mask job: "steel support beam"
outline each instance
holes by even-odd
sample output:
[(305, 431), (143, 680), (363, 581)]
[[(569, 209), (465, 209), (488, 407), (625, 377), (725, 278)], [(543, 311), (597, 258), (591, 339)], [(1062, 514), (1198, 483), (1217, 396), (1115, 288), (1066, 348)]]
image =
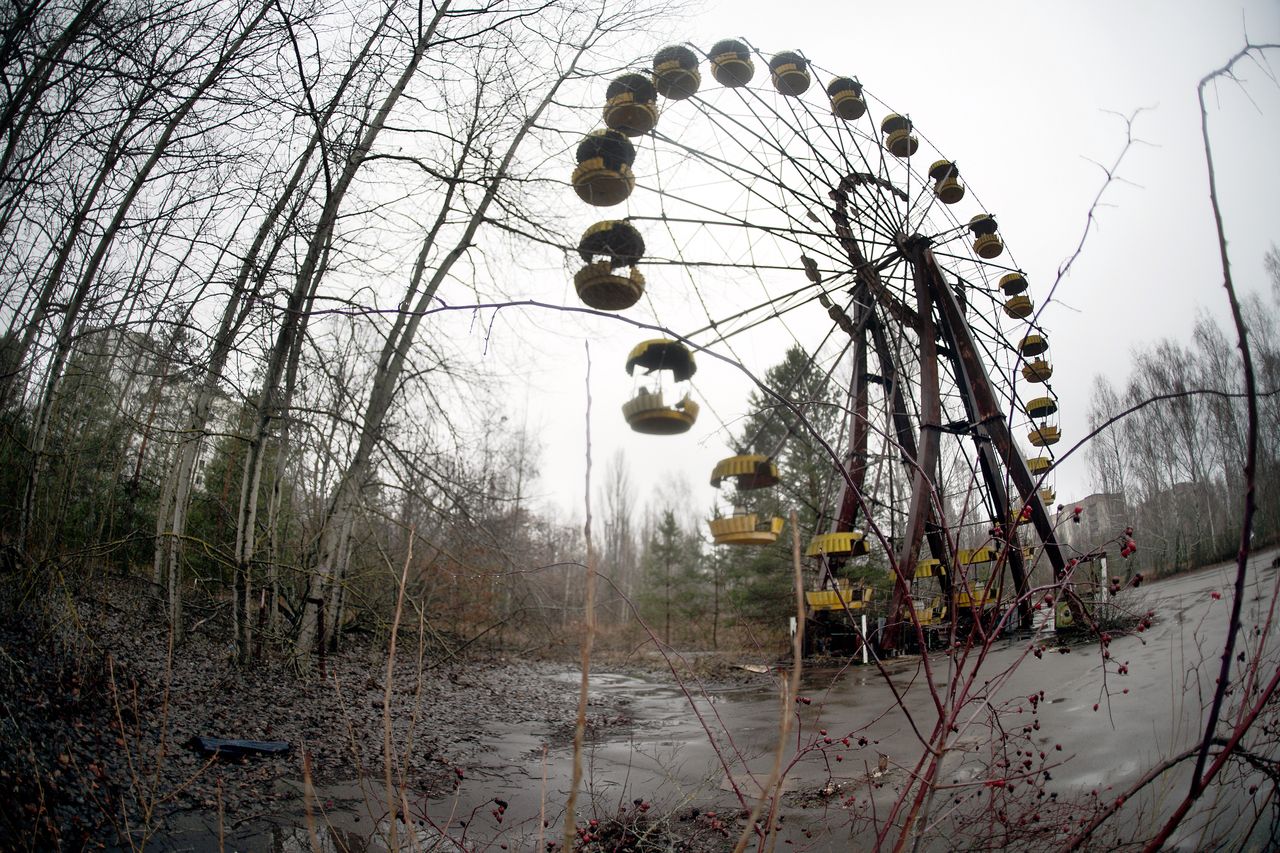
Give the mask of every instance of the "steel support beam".
[(1053, 523), (1038, 493), (1036, 481), (1014, 443), (1007, 418), (996, 395), (990, 379), (983, 366), (971, 330), (965, 321), (956, 295), (947, 284), (931, 250), (922, 248), (918, 265), (926, 271), (944, 322), (944, 330), (951, 333), (950, 345), (962, 367), (963, 385), (972, 404), (974, 423), (986, 436), (985, 444), (990, 447), (1004, 467), (1023, 504), (1030, 507), (1031, 519), (1052, 567), (1055, 581), (1061, 581), (1066, 575), (1065, 562), (1053, 528)]

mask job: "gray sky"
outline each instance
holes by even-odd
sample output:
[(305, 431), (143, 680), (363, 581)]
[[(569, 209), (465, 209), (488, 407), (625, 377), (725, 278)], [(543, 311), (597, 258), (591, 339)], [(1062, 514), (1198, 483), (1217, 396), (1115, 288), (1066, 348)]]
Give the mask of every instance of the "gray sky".
[[(706, 47), (722, 37), (742, 36), (766, 54), (797, 48), (820, 67), (857, 76), (873, 95), (898, 112), (909, 112), (920, 134), (959, 165), (969, 187), (999, 220), (1004, 240), (1031, 283), (1030, 293), (1040, 308), (1060, 264), (1073, 252), (1105, 175), (1097, 163), (1111, 164), (1124, 145), (1127, 115), (1140, 142), (1129, 151), (1104, 197), (1082, 255), (1039, 319), (1050, 335), (1065, 449), (1084, 433), (1091, 378), (1102, 372), (1123, 383), (1132, 351), (1165, 336), (1187, 341), (1198, 309), (1227, 318), (1207, 186), (1196, 94), (1196, 82), (1242, 47), (1246, 28), (1253, 42), (1280, 42), (1280, 4), (1270, 2), (909, 3), (798, 2), (789, 4), (722, 0), (711, 4), (674, 38)], [(719, 423), (709, 410), (684, 437), (654, 438), (630, 433), (619, 412), (632, 387), (622, 368), (627, 350), (647, 334), (613, 322), (539, 316), (514, 321), (548, 330), (558, 340), (509, 403), (544, 443), (542, 495), (569, 514), (581, 514), (583, 485), (584, 340), (591, 342), (595, 479), (616, 447), (627, 453), (641, 502), (687, 488), (694, 512), (705, 513), (714, 498), (706, 480), (715, 461), (731, 452)], [(1263, 289), (1262, 254), (1280, 238), (1280, 179), (1273, 153), (1280, 138), (1280, 90), (1262, 68), (1241, 65), (1242, 86), (1220, 84), (1210, 102), (1210, 125), (1235, 276), (1244, 289)], [(625, 314), (684, 330), (706, 321), (677, 269), (643, 267), (653, 298)], [(784, 326), (735, 340), (735, 350), (757, 374), (776, 362), (793, 339), (823, 334), (830, 323), (819, 313), (795, 313)], [(750, 385), (738, 372), (702, 358), (697, 392), (728, 425), (745, 411)], [(1080, 453), (1056, 472), (1060, 501), (1089, 493), (1087, 465)], [(582, 223), (624, 215), (624, 206), (595, 211), (582, 204)], [(577, 305), (569, 281), (555, 298)], [(583, 116), (582, 131), (598, 126), (598, 114)], [(767, 71), (758, 71), (754, 85), (768, 87)], [(636, 172), (645, 181), (644, 148)]]

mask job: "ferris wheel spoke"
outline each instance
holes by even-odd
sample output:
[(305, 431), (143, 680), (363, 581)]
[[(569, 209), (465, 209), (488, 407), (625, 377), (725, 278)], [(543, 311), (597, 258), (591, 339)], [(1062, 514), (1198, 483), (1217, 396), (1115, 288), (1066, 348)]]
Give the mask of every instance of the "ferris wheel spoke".
[[(831, 175), (823, 175), (808, 168), (798, 159), (792, 156), (787, 157), (789, 163), (828, 189), (833, 189), (848, 172), (849, 163), (830, 161), (821, 149), (811, 145), (805, 151), (831, 168)], [(762, 133), (755, 130), (752, 125), (708, 103), (707, 108), (709, 115), (717, 116), (738, 130), (767, 145), (772, 145), (777, 150), (782, 150), (784, 145), (776, 134)], [(881, 207), (878, 203), (875, 207), (883, 238), (891, 239), (896, 230), (893, 218), (881, 216)], [(825, 194), (801, 194), (795, 186), (780, 182), (794, 195), (801, 195), (809, 206), (825, 206)], [(743, 145), (742, 151), (764, 168), (768, 165), (761, 162), (752, 147)], [(785, 118), (773, 109), (772, 114), (780, 121), (785, 122)], [(739, 95), (746, 104), (748, 95), (739, 91)], [(758, 92), (751, 95), (757, 100), (764, 102)], [(737, 136), (731, 133), (727, 136), (742, 144)]]
[[(829, 191), (837, 187), (856, 165), (848, 156), (843, 144), (835, 144), (837, 139), (843, 141), (844, 134), (831, 134), (829, 122), (816, 121), (810, 102), (797, 98), (784, 98), (791, 113), (790, 122), (772, 103), (754, 90), (750, 93), (783, 127), (794, 128), (801, 124), (801, 118), (810, 120), (804, 123), (805, 129), (812, 129), (821, 134), (831, 145), (837, 156), (832, 156), (821, 146), (808, 142), (805, 134), (796, 134), (802, 140), (806, 140), (805, 152), (829, 170), (827, 176), (809, 169), (812, 178), (823, 183)], [(884, 237), (891, 238), (896, 231), (893, 216), (883, 216), (884, 211), (878, 203), (874, 209)], [(840, 127), (854, 144), (859, 160), (870, 173), (871, 167), (853, 131), (846, 124)], [(775, 134), (772, 139), (779, 147), (783, 144)], [(873, 137), (869, 141), (879, 149)], [(797, 166), (804, 162), (796, 157)]]
[[(727, 155), (711, 155), (655, 130), (653, 134), (655, 140), (666, 143), (690, 156), (697, 156), (703, 165), (710, 165), (731, 181), (741, 181), (749, 178), (752, 183), (758, 182), (788, 195), (797, 196), (811, 206), (820, 202), (817, 196), (804, 196), (796, 186), (788, 186), (760, 156), (749, 146), (742, 145), (740, 140), (735, 140), (746, 160), (739, 162)], [(791, 219), (799, 220), (787, 207), (765, 196), (753, 187), (752, 192), (775, 210)], [(710, 118), (718, 114), (718, 110), (709, 110)], [(749, 163), (755, 168), (747, 168)], [(754, 137), (760, 140), (764, 137)]]
[[(676, 217), (664, 212), (661, 216), (631, 216), (631, 221), (659, 221), (669, 226), (679, 224), (692, 225), (702, 229), (715, 227), (736, 228), (755, 234), (766, 233), (788, 242), (803, 250), (813, 250), (815, 244), (800, 239), (813, 233), (809, 228), (797, 228), (792, 224), (775, 226), (739, 219), (731, 219), (722, 211), (693, 200), (681, 198), (681, 202), (704, 211), (710, 216), (726, 217), (719, 220)], [(696, 265), (742, 266), (737, 263), (690, 261), (681, 251), (681, 257), (674, 262), (679, 263), (687, 262)], [(839, 259), (825, 249), (830, 243), (820, 240), (815, 246), (835, 265)], [(750, 265), (756, 268), (783, 269), (794, 270), (794, 264), (765, 265), (757, 263)], [(664, 202), (678, 197), (665, 191), (662, 195)]]
[[(766, 234), (784, 240), (800, 249), (825, 246), (830, 242), (814, 229), (815, 224), (795, 217), (788, 211), (773, 205), (766, 195), (752, 191), (753, 195), (772, 207), (775, 212), (783, 214), (781, 221), (769, 222), (754, 216), (748, 217), (747, 211), (734, 216), (722, 208), (706, 204), (693, 198), (668, 192), (664, 193), (664, 212), (662, 217), (674, 223), (684, 222), (684, 224), (735, 227), (742, 229), (747, 233)], [(674, 215), (667, 209), (669, 201), (703, 215), (686, 216)]]
[[(728, 340), (763, 324), (779, 318), (792, 311), (816, 301), (816, 297), (794, 303), (782, 309), (772, 305), (765, 315), (742, 326), (737, 327), (730, 331), (721, 333), (707, 342), (704, 346), (711, 346), (717, 343)], [(833, 333), (830, 329), (823, 338), (822, 343), (828, 341)], [(716, 326), (723, 325), (722, 321)]]

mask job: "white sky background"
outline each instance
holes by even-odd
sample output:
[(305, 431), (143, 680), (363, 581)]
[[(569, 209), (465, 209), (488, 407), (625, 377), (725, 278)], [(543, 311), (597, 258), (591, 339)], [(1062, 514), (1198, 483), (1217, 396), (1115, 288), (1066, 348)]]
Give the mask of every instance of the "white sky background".
[[(965, 182), (1000, 223), (1000, 233), (1029, 280), (1039, 309), (1059, 266), (1073, 251), (1104, 175), (1095, 161), (1110, 164), (1125, 144), (1124, 115), (1140, 110), (1133, 127), (1141, 143), (1130, 150), (1105, 198), (1082, 255), (1039, 320), (1049, 333), (1065, 450), (1085, 433), (1091, 378), (1101, 372), (1123, 386), (1132, 351), (1166, 336), (1188, 342), (1197, 310), (1206, 309), (1225, 324), (1228, 318), (1207, 186), (1196, 93), (1196, 82), (1243, 46), (1245, 29), (1253, 42), (1280, 42), (1280, 3), (1274, 2), (885, 3), (713, 1), (668, 38), (708, 47), (720, 38), (743, 37), (766, 54), (797, 48), (819, 66), (857, 77), (876, 98), (911, 116), (919, 132), (960, 166)], [(607, 460), (619, 447), (627, 454), (640, 505), (687, 494), (691, 511), (704, 516), (715, 495), (706, 482), (715, 461), (732, 452), (710, 410), (684, 437), (650, 437), (629, 432), (619, 410), (633, 387), (622, 366), (629, 348), (650, 334), (617, 323), (513, 311), (496, 319), (486, 362), (513, 375), (508, 405), (513, 419), (523, 418), (543, 449), (537, 497), (574, 517), (583, 512), (586, 340), (591, 344), (594, 480), (598, 493)], [(1266, 288), (1261, 258), (1271, 243), (1280, 243), (1280, 88), (1262, 70), (1247, 62), (1238, 67), (1245, 86), (1221, 83), (1210, 101), (1210, 126), (1234, 274), (1245, 291)], [(625, 314), (641, 321), (657, 319), (681, 331), (704, 324), (702, 314), (679, 315), (693, 303), (678, 269), (642, 266), (655, 301)], [(737, 370), (702, 357), (696, 391), (730, 426), (745, 410), (751, 384)], [(778, 361), (793, 338), (778, 327), (734, 344), (758, 375)], [(1068, 502), (1091, 492), (1083, 451), (1057, 469), (1058, 500)], [(503, 340), (508, 323), (528, 334), (547, 329), (534, 365)], [(790, 316), (786, 327), (801, 339), (818, 339), (830, 325), (820, 313)], [(582, 207), (582, 224), (624, 215), (624, 208), (589, 209), (566, 189), (566, 204)], [(561, 291), (543, 295), (547, 301), (578, 305), (567, 273)], [(767, 71), (758, 64), (753, 86), (769, 87)], [(583, 116), (582, 132), (600, 125), (595, 113)], [(574, 166), (570, 149), (564, 163), (565, 179)], [(643, 144), (636, 174), (645, 172)], [(704, 66), (704, 87), (715, 86)], [(744, 307), (759, 301), (757, 287)], [(1280, 51), (1270, 57), (1280, 71)]]

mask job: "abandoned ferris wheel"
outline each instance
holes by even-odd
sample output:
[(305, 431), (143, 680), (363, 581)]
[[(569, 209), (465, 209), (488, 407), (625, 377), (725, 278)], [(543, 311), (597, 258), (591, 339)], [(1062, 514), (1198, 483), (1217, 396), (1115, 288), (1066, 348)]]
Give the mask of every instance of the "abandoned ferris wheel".
[[(1030, 282), (1004, 245), (996, 216), (978, 203), (954, 160), (933, 148), (910, 116), (881, 104), (855, 77), (825, 72), (796, 50), (764, 55), (743, 40), (726, 39), (704, 53), (681, 44), (659, 50), (648, 68), (613, 79), (604, 95), (603, 128), (587, 131), (578, 145), (570, 185), (585, 205), (620, 211), (587, 227), (577, 248), (584, 264), (573, 278), (579, 299), (594, 309), (623, 312), (645, 297), (645, 263), (768, 280), (768, 296), (679, 337), (638, 341), (624, 366), (637, 385), (622, 414), (634, 430), (674, 436), (691, 429), (701, 411), (689, 386), (696, 370), (694, 350), (724, 344), (735, 331), (776, 320), (796, 306), (816, 301), (826, 310), (826, 328), (806, 331), (810, 363), (831, 377), (846, 375), (840, 429), (825, 442), (834, 449), (826, 499), (806, 549), (814, 577), (806, 601), (815, 638), (864, 637), (853, 617), (869, 603), (871, 590), (857, 580), (859, 564), (878, 552), (894, 578), (883, 649), (913, 643), (929, 626), (1031, 622), (1030, 563), (1043, 558), (1058, 582), (1068, 571), (1050, 516), (1054, 446), (1060, 439), (1047, 333), (1038, 323)], [(749, 436), (711, 472), (711, 485), (726, 488), (732, 509), (709, 521), (715, 543), (732, 546), (769, 545), (782, 534), (784, 519), (752, 508), (751, 495), (779, 485), (778, 449)]]

